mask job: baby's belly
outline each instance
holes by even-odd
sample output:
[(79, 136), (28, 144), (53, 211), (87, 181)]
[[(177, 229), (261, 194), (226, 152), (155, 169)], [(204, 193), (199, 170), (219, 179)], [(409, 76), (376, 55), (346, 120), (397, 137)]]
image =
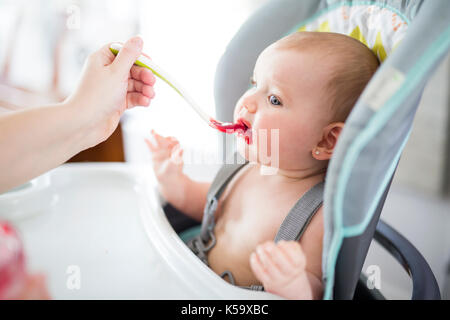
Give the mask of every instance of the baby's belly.
[(271, 235), (267, 237), (260, 236), (266, 233), (259, 231), (259, 233), (250, 231), (253, 228), (247, 229), (237, 222), (229, 221), (219, 221), (215, 228), (216, 244), (211, 250), (208, 255), (208, 261), (212, 270), (219, 275), (225, 271), (230, 271), (234, 278), (236, 285), (245, 286), (260, 284), (252, 272), (250, 265), (250, 255), (255, 249), (258, 244), (271, 239)]
[[(224, 192), (224, 196), (219, 205), (216, 214), (217, 219), (214, 231), (216, 238), (216, 244), (208, 254), (208, 261), (211, 268), (219, 275), (225, 271), (231, 271), (236, 285), (245, 286), (260, 284), (252, 272), (250, 265), (250, 254), (255, 251), (256, 246), (264, 242), (273, 240), (279, 227), (288, 211), (282, 204), (292, 205), (292, 203), (276, 198), (280, 201), (274, 201), (272, 189), (259, 181), (260, 177), (259, 172), (252, 171), (250, 166), (241, 176), (237, 175)], [(262, 202), (261, 199), (268, 199)], [(237, 181), (234, 185), (233, 181)]]
[[(208, 261), (212, 270), (220, 275), (225, 271), (230, 271), (232, 274), (236, 285), (243, 286), (247, 286), (255, 284), (259, 284), (257, 280), (250, 269), (249, 258), (251, 251), (233, 247), (235, 248), (230, 247), (226, 242), (223, 237), (218, 237), (216, 246), (209, 252)], [(230, 280), (225, 277), (224, 279), (228, 281)]]

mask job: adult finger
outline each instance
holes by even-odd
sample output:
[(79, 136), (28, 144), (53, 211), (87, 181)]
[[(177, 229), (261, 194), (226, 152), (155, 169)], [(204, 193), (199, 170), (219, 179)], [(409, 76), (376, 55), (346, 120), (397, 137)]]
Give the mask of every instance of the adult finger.
[(154, 74), (148, 69), (143, 67), (137, 66), (134, 65), (131, 69), (131, 78), (137, 80), (144, 82), (146, 84), (153, 86), (156, 81), (156, 78)]
[(133, 37), (126, 42), (121, 49), (111, 65), (113, 69), (121, 74), (128, 75), (134, 63), (140, 55), (142, 50), (143, 44), (143, 40), (139, 37)]
[(129, 79), (128, 82), (128, 86), (127, 91), (130, 92), (136, 92), (134, 91), (141, 93), (146, 96), (150, 98), (153, 98), (155, 94), (154, 91), (153, 87), (149, 85), (146, 85), (140, 81)]
[(129, 92), (131, 93), (127, 93), (127, 107), (128, 109), (133, 107), (140, 106), (148, 106), (150, 103), (150, 98), (140, 93), (136, 92)]

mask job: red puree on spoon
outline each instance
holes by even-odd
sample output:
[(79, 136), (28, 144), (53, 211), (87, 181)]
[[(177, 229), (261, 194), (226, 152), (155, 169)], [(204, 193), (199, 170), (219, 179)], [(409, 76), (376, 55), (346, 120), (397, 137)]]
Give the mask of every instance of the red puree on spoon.
[(210, 126), (222, 132), (231, 134), (236, 132), (243, 135), (247, 144), (251, 144), (251, 131), (243, 122), (238, 120), (238, 122), (236, 123), (224, 123), (216, 120), (212, 118), (210, 118)]

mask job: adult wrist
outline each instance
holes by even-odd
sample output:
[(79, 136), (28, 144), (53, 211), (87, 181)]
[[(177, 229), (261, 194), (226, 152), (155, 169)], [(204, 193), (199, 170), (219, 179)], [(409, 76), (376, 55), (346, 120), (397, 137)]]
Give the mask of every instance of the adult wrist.
[(68, 122), (69, 121), (73, 122), (75, 126), (74, 128), (77, 132), (73, 133), (77, 138), (80, 151), (90, 148), (94, 146), (103, 141), (102, 136), (101, 123), (95, 116), (92, 111), (93, 108), (87, 108), (73, 99), (69, 99), (61, 103), (62, 105), (61, 107), (66, 109)]

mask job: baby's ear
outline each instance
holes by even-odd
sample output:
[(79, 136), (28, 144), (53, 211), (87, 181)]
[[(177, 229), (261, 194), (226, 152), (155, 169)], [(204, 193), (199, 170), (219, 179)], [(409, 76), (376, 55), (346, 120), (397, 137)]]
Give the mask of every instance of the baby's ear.
[(338, 138), (344, 126), (344, 122), (336, 122), (330, 124), (323, 129), (322, 139), (316, 146), (312, 151), (312, 155), (315, 159), (320, 160), (327, 160), (331, 159), (332, 154), (335, 147), (337, 143)]

